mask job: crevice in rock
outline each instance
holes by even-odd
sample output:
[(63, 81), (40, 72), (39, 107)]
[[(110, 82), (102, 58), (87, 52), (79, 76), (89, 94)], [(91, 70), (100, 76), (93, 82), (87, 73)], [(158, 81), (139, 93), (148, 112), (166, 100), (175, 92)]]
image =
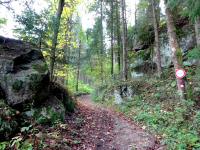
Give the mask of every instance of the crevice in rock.
[(21, 55), (13, 60), (14, 61), (14, 65), (13, 72), (16, 72), (22, 70), (28, 70), (29, 68), (25, 66), (25, 65), (30, 63), (35, 60), (43, 59), (43, 57), (41, 53), (42, 52), (40, 52), (36, 50), (31, 50), (30, 52), (25, 54)]
[(0, 99), (5, 99), (6, 98), (5, 93), (1, 87), (0, 85)]

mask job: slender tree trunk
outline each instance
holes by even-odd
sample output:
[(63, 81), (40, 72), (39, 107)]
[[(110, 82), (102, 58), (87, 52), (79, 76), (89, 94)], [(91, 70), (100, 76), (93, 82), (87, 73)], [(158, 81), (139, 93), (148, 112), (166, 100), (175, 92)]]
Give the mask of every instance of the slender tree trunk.
[(197, 19), (196, 17), (195, 24), (195, 31), (196, 37), (196, 41), (198, 48), (200, 45), (200, 17), (198, 17)]
[(77, 74), (76, 87), (76, 92), (80, 91), (79, 90), (79, 83), (80, 69), (80, 62), (81, 48), (81, 41), (79, 41), (79, 48), (78, 55), (77, 68)]
[(66, 72), (65, 85), (68, 85), (68, 78), (69, 74), (68, 76), (69, 72), (69, 66), (68, 66), (70, 62), (70, 42), (71, 40), (70, 35), (72, 28), (72, 26), (71, 17), (67, 19), (66, 22), (67, 30), (65, 34), (65, 40), (64, 53), (67, 67), (66, 68)]
[(59, 0), (58, 8), (57, 11), (55, 20), (54, 33), (52, 43), (51, 53), (50, 64), (50, 79), (52, 82), (53, 78), (54, 69), (55, 61), (55, 54), (57, 42), (58, 32), (59, 32), (60, 20), (62, 13), (65, 2), (65, 0)]
[[(165, 0), (166, 10), (167, 24), (169, 40), (172, 52), (173, 58), (172, 57), (175, 71), (178, 69), (180, 69), (182, 66), (182, 53), (178, 43), (176, 35), (174, 22), (173, 19), (172, 13), (170, 9), (167, 5), (167, 1)], [(180, 92), (181, 99), (185, 99), (185, 83), (183, 79), (178, 79), (177, 77), (177, 83), (179, 94)]]
[(113, 78), (114, 70), (114, 45), (113, 47), (114, 43), (114, 37), (113, 36), (114, 32), (112, 31), (114, 31), (113, 26), (113, 14), (114, 8), (113, 1), (111, 1), (111, 75)]
[(155, 6), (155, 2), (156, 1), (152, 0), (151, 1), (153, 16), (153, 22), (154, 28), (155, 40), (156, 56), (156, 61), (157, 67), (158, 75), (160, 78), (162, 73), (161, 62), (161, 58), (160, 49), (159, 34), (158, 28), (159, 24), (158, 20), (156, 16)]
[(121, 26), (120, 25), (120, 17), (119, 4), (118, 0), (116, 0), (116, 16), (117, 20), (115, 21), (117, 21), (116, 25), (117, 31), (117, 45), (118, 53), (117, 51), (118, 55), (117, 57), (118, 63), (118, 70), (120, 74), (121, 70), (121, 40), (120, 36), (121, 38), (120, 30)]
[(126, 15), (126, 5), (125, 0), (121, 0), (122, 18), (122, 40), (123, 56), (123, 80), (127, 80), (128, 78), (128, 61), (127, 46), (127, 30)]
[[(135, 1), (135, 15), (134, 13), (135, 17), (135, 29), (133, 26), (134, 30), (134, 34), (133, 45), (135, 45), (137, 44), (137, 5)], [(133, 46), (133, 47), (134, 47), (135, 46)]]
[(100, 65), (101, 75), (101, 79), (102, 85), (104, 81), (103, 68), (103, 57), (104, 47), (103, 32), (103, 0), (101, 0), (101, 48), (100, 52), (101, 56), (100, 57)]

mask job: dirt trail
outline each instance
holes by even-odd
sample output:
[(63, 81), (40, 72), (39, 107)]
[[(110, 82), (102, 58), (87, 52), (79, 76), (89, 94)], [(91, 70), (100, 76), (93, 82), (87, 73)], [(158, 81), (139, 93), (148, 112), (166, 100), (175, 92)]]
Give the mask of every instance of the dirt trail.
[(155, 137), (142, 129), (136, 125), (131, 121), (127, 119), (121, 115), (102, 106), (98, 105), (91, 101), (91, 100), (90, 96), (86, 95), (88, 96), (82, 96), (78, 98), (78, 104), (79, 114), (81, 114), (84, 119), (85, 124), (81, 126), (80, 133), (86, 138), (82, 138), (84, 139), (83, 145), (79, 145), (78, 149), (95, 150), (154, 150), (159, 149), (157, 141)]

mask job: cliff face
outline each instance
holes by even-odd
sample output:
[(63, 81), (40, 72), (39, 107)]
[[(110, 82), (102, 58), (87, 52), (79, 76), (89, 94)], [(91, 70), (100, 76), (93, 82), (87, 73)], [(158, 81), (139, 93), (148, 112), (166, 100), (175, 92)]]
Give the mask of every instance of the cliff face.
[[(170, 66), (172, 63), (172, 54), (170, 46), (168, 41), (167, 34), (168, 33), (161, 33), (160, 38), (161, 43), (160, 47), (161, 55), (162, 67), (166, 67), (166, 68)], [(196, 44), (195, 39), (196, 41), (195, 36), (196, 35), (192, 32), (188, 32), (184, 34), (180, 37), (179, 38), (179, 44), (182, 51), (183, 55), (187, 53), (190, 50), (194, 48)], [(155, 61), (155, 54), (153, 58), (154, 63)]]
[[(132, 62), (130, 66), (132, 71), (132, 77), (139, 77), (143, 74), (149, 73), (156, 70), (156, 64), (155, 66), (156, 60), (154, 44), (154, 39), (148, 41), (152, 41), (147, 45), (143, 43), (147, 43), (148, 42), (138, 40), (134, 49), (138, 57), (134, 58), (131, 60)], [(188, 51), (192, 50), (196, 45), (196, 40), (194, 28), (194, 25), (191, 23), (186, 19), (179, 19), (176, 23), (177, 31), (177, 35), (180, 48), (182, 51), (183, 56), (185, 56), (186, 55)], [(160, 45), (162, 67), (165, 68), (172, 66), (172, 52), (169, 43), (166, 25), (165, 23), (160, 29), (159, 33), (159, 37)], [(186, 63), (186, 59), (184, 59), (184, 64), (192, 64), (193, 61), (187, 62)], [(146, 68), (153, 68), (150, 71), (142, 66), (146, 66)], [(144, 68), (139, 70), (139, 72), (137, 68)], [(152, 38), (153, 36), (153, 31), (152, 33)]]

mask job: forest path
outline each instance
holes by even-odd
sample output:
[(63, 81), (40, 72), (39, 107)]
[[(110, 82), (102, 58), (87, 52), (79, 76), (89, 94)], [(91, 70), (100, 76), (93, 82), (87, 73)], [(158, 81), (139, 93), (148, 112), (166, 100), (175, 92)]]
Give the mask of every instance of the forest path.
[(157, 139), (152, 135), (145, 131), (123, 116), (111, 110), (93, 102), (89, 95), (85, 95), (78, 98), (77, 114), (84, 120), (79, 132), (82, 136), (83, 143), (76, 149), (97, 150), (151, 150), (158, 149)]

